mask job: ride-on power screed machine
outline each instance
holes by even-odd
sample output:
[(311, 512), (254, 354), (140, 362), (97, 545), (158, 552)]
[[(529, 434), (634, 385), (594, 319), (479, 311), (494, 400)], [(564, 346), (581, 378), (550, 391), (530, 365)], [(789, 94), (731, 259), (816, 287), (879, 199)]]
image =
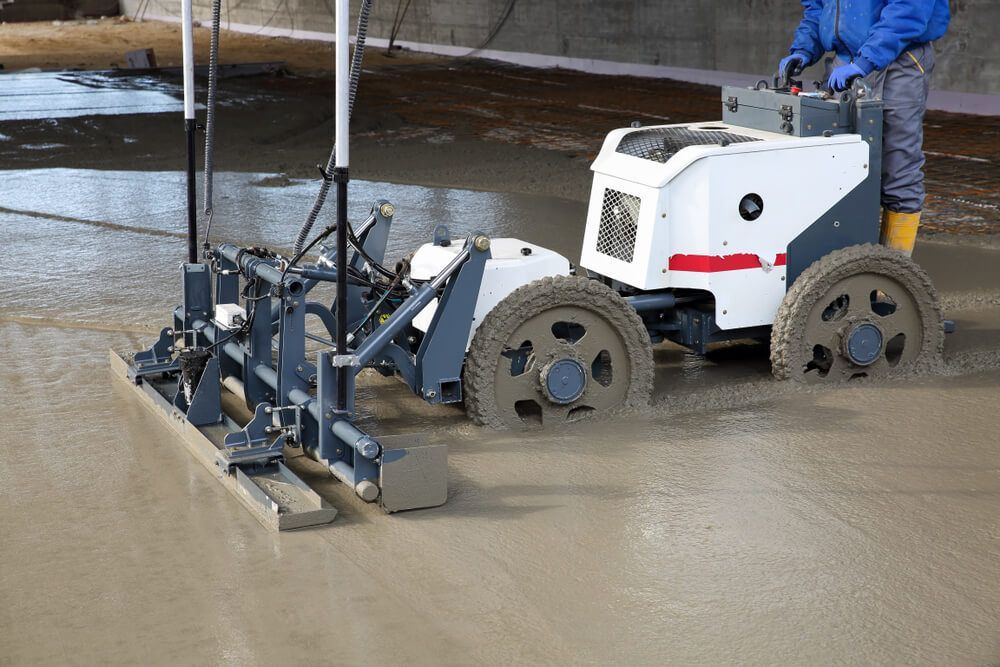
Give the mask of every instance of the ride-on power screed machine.
[[(153, 347), (124, 358), (112, 354), (112, 363), (203, 455), (241, 497), (293, 527), (331, 519), (321, 503), (296, 518), (291, 503), (276, 501), (275, 484), (306, 493), (304, 484), (283, 464), (285, 448), (300, 448), (365, 499), (391, 511), (442, 504), (446, 499), (445, 448), (405, 441), (401, 447), (359, 429), (354, 421), (356, 376), (365, 368), (399, 378), (428, 403), (463, 403), (474, 422), (495, 427), (560, 423), (649, 404), (653, 381), (652, 345), (668, 340), (703, 354), (712, 343), (738, 339), (770, 340), (773, 371), (778, 378), (822, 383), (898, 373), (940, 354), (944, 331), (936, 294), (927, 274), (902, 253), (878, 245), (882, 105), (860, 80), (844, 94), (802, 93), (784, 76), (749, 89), (724, 87), (721, 121), (620, 129), (609, 133), (592, 168), (595, 173), (579, 268), (553, 251), (516, 239), (490, 239), (484, 233), (453, 240), (445, 228), (391, 270), (382, 265), (395, 209), (389, 201), (376, 200), (366, 221), (347, 222), (347, 110), (353, 93), (347, 71), (347, 0), (337, 0), (337, 167), (327, 177), (337, 185), (337, 221), (289, 257), (261, 248), (222, 244), (206, 247), (201, 263), (193, 251), (182, 268), (183, 301)], [(312, 300), (313, 289), (327, 282), (337, 286), (334, 304)], [(237, 420), (226, 407), (236, 396), (250, 414)], [(307, 318), (318, 323), (325, 337), (307, 331)], [(322, 245), (336, 232), (336, 244)]]

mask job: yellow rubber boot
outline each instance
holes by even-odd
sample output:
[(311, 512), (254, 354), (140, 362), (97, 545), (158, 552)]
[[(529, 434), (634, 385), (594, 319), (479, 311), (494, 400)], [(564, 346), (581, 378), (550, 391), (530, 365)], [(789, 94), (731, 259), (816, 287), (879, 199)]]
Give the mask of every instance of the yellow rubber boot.
[(912, 254), (921, 215), (921, 212), (911, 213), (904, 213), (884, 210), (882, 220), (880, 239), (881, 244), (900, 251), (908, 256)]

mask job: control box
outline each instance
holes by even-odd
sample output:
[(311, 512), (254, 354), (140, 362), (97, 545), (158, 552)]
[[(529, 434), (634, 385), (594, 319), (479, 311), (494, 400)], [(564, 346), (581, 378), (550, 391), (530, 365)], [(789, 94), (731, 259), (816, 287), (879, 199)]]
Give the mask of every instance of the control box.
[(245, 309), (237, 304), (229, 303), (227, 304), (217, 304), (215, 307), (214, 322), (221, 328), (228, 330), (238, 329), (246, 320), (246, 313)]
[(725, 85), (722, 89), (723, 123), (794, 136), (806, 137), (852, 133), (852, 97), (848, 94), (827, 97), (820, 93), (795, 93), (782, 89), (758, 88), (747, 88)]

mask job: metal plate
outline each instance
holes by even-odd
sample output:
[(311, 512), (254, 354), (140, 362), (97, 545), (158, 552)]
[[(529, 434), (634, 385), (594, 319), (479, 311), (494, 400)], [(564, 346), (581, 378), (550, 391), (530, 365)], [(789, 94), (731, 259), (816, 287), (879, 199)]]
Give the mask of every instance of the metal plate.
[(386, 512), (392, 512), (443, 505), (447, 499), (447, 444), (425, 444), (425, 436), (419, 434), (379, 436), (378, 440), (383, 446), (382, 464), (380, 469), (381, 505)]

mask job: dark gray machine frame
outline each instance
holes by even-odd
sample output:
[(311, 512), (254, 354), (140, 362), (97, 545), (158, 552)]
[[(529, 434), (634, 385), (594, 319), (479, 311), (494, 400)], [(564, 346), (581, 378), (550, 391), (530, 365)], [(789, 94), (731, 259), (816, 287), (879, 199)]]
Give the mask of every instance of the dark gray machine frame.
[[(173, 327), (163, 329), (155, 345), (134, 355), (127, 376), (137, 385), (154, 378), (177, 377), (176, 383), (167, 399), (194, 427), (224, 427), (227, 431), (215, 463), (225, 475), (267, 470), (284, 461), (284, 447), (301, 447), (309, 456), (328, 465), (330, 471), (366, 501), (379, 500), (386, 510), (394, 511), (444, 503), (447, 488), (436, 482), (432, 491), (419, 488), (424, 480), (444, 480), (446, 461), (437, 450), (420, 463), (421, 447), (388, 448), (353, 424), (356, 374), (368, 367), (387, 375), (398, 374), (416, 394), (433, 404), (462, 401), (461, 374), (467, 340), (486, 262), (491, 256), (489, 239), (480, 233), (469, 236), (452, 261), (434, 278), (419, 285), (406, 284), (409, 296), (391, 307), (364, 285), (349, 277), (347, 283), (347, 320), (356, 331), (349, 348), (339, 355), (332, 341), (306, 331), (306, 316), (315, 316), (332, 339), (337, 333), (336, 316), (328, 304), (308, 299), (316, 285), (337, 282), (336, 250), (321, 249), (319, 263), (287, 268), (277, 260), (225, 243), (206, 251), (208, 262), (182, 264), (183, 303), (175, 310)], [(382, 264), (394, 209), (388, 201), (376, 201), (367, 220), (358, 227), (357, 239), (367, 258)], [(257, 286), (256, 295), (245, 299), (248, 328), (227, 330), (214, 321), (215, 305), (239, 303), (242, 283)], [(188, 402), (178, 350), (210, 350), (211, 355)], [(241, 428), (223, 410), (222, 387), (242, 398), (254, 417)], [(426, 335), (412, 327), (412, 319), (435, 299), (440, 300)], [(347, 370), (347, 401), (341, 401), (337, 370)], [(367, 260), (355, 249), (348, 264), (359, 271)], [(324, 343), (311, 361), (306, 346), (309, 339)], [(436, 243), (451, 243), (446, 228), (440, 227), (435, 234)], [(387, 488), (386, 479), (393, 479), (396, 488)], [(385, 474), (395, 464), (395, 474)]]

